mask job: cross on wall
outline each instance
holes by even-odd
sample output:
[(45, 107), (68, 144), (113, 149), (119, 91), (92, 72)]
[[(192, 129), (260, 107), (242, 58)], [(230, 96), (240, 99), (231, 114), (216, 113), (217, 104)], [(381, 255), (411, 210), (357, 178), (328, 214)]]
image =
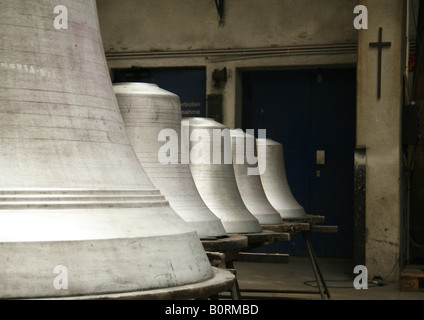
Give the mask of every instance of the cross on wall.
[(381, 99), (381, 72), (382, 54), (382, 50), (383, 48), (387, 48), (391, 46), (391, 42), (382, 42), (382, 29), (380, 26), (379, 31), (378, 42), (373, 42), (369, 43), (369, 47), (377, 48), (378, 50), (378, 60), (377, 89), (377, 99)]

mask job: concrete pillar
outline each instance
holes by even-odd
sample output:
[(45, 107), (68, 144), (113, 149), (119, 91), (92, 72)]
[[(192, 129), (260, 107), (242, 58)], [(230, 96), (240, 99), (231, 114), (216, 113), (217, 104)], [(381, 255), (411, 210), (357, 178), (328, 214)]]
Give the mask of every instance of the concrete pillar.
[[(359, 2), (368, 8), (368, 29), (362, 29), (358, 31), (357, 112), (357, 146), (366, 148), (367, 163), (366, 168), (365, 261), (369, 277), (380, 276), (384, 278), (389, 275), (399, 258), (401, 245), (402, 178), (401, 133), (401, 110), (403, 101), (402, 76), (404, 65), (405, 37), (405, 1), (399, 0), (364, 0)], [(391, 43), (391, 47), (382, 49), (381, 73), (381, 98), (377, 99), (378, 49), (369, 46), (369, 42), (377, 42), (380, 26), (382, 30), (382, 41)], [(399, 263), (395, 270), (386, 281), (392, 281), (397, 280), (399, 275)]]

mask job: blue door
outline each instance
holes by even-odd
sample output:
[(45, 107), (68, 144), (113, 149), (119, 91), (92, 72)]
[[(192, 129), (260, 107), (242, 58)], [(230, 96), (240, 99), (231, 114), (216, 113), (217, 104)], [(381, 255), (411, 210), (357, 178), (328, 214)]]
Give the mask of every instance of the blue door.
[(148, 69), (130, 68), (128, 69), (114, 69), (114, 82), (140, 82), (155, 83), (161, 88), (178, 95), (180, 97), (182, 113), (183, 117), (206, 117), (206, 72), (205, 68), (154, 68)]
[[(326, 225), (336, 225), (340, 228), (338, 234), (324, 234), (312, 233), (311, 240), (317, 255), (332, 257), (353, 257), (353, 193), (354, 155), (356, 128), (356, 68), (328, 69), (243, 72), (243, 92), (242, 113), (243, 129), (266, 129), (267, 137), (283, 144), (287, 177), (293, 195), (309, 214), (325, 216)], [(275, 243), (254, 251), (289, 253), (293, 255), (306, 255), (307, 251), (300, 234), (297, 234), (290, 243)], [(316, 150), (325, 151), (325, 164), (319, 166), (316, 162)]]

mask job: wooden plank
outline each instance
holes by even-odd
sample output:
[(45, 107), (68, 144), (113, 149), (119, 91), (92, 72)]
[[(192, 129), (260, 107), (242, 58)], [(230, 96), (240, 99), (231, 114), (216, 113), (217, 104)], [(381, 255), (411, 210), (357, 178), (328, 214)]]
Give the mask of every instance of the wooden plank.
[(212, 266), (217, 266), (223, 263), (225, 263), (225, 259), (226, 257), (224, 253), (218, 252), (206, 252), (208, 258), (211, 265)]
[(402, 291), (413, 292), (424, 291), (424, 270), (423, 266), (417, 265), (407, 265), (402, 271), (400, 275), (400, 290)]
[(272, 225), (261, 225), (262, 229), (267, 230), (278, 232), (287, 232), (291, 234), (294, 234), (299, 232), (306, 231), (310, 230), (310, 225), (309, 223), (301, 222), (283, 222), (282, 224)]
[(311, 225), (311, 232), (326, 233), (337, 233), (338, 231), (338, 226), (324, 225)]
[(420, 291), (418, 278), (401, 278), (400, 281), (400, 291), (407, 292), (416, 292)]
[(289, 263), (289, 256), (288, 254), (266, 253), (257, 253), (243, 252), (239, 252), (236, 261), (248, 262), (269, 263)]
[(206, 239), (200, 239), (205, 251), (214, 252), (225, 252), (230, 251), (241, 250), (248, 247), (248, 238), (243, 235), (238, 235), (234, 234), (214, 240)]
[(220, 252), (206, 252), (207, 255), (210, 260), (213, 259), (225, 261), (225, 254)]
[(314, 224), (320, 223), (324, 223), (325, 221), (325, 216), (315, 215), (306, 214), (305, 217), (297, 218), (284, 218), (283, 221), (286, 222), (304, 222)]
[(258, 233), (243, 234), (248, 238), (248, 241), (249, 245), (254, 244), (258, 244), (275, 242), (282, 241), (289, 241), (290, 239), (290, 234), (288, 233), (284, 233), (276, 232), (268, 230), (263, 230), (262, 232)]
[(410, 277), (420, 277), (424, 278), (424, 266), (422, 265), (408, 265), (402, 270), (401, 275), (401, 276)]
[(245, 235), (248, 239), (248, 246), (245, 250), (250, 250), (259, 247), (270, 244), (270, 243), (284, 241), (290, 241), (290, 233), (283, 233), (266, 230), (263, 229), (262, 232), (256, 233), (246, 233), (242, 235)]

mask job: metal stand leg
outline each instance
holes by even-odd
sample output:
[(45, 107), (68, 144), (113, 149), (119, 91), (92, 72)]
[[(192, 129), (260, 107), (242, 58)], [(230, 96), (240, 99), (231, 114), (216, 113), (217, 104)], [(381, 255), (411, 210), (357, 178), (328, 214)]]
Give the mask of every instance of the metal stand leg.
[(303, 231), (303, 236), (305, 241), (309, 256), (310, 260), (320, 293), (322, 298), (325, 299), (325, 295), (326, 293), (328, 299), (331, 299), (330, 294), (327, 286), (323, 276), (320, 269), (319, 268), (316, 255), (312, 247), (309, 235), (309, 232), (305, 231)]
[(229, 261), (225, 263), (227, 270), (231, 272), (235, 275), (235, 281), (233, 286), (231, 290), (231, 294), (232, 300), (242, 300), (240, 291), (237, 279), (237, 272), (235, 268), (234, 270), (234, 266), (232, 261)]

